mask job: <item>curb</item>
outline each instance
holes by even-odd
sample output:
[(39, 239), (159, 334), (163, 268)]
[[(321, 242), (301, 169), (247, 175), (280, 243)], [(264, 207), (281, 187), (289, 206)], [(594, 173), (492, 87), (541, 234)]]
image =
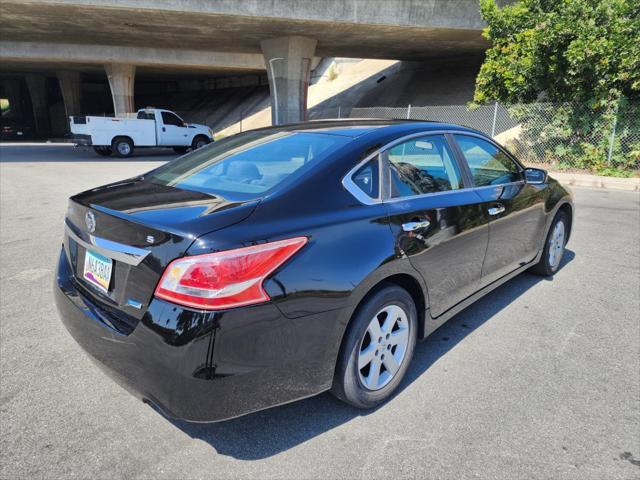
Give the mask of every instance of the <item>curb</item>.
[(622, 178), (583, 174), (550, 171), (549, 175), (563, 184), (574, 187), (601, 188), (606, 189), (630, 191), (640, 191), (640, 178)]

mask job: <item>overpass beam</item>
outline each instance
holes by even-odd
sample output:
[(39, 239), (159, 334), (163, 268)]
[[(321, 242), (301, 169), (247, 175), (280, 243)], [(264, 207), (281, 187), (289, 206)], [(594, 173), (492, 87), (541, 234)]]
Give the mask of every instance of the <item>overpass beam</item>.
[(80, 72), (76, 71), (62, 70), (57, 72), (56, 72), (63, 99), (66, 115), (68, 117), (81, 114), (81, 81)]
[(284, 37), (262, 40), (261, 47), (265, 60), (271, 96), (272, 121), (274, 125), (304, 121), (307, 115), (307, 95), (311, 65), (317, 43), (316, 39), (297, 36)]
[(48, 110), (46, 86), (46, 78), (44, 75), (36, 74), (30, 74), (25, 77), (31, 99), (37, 137), (47, 137), (50, 132), (49, 114)]
[(0, 62), (17, 62), (73, 64), (83, 65), (88, 64), (102, 65), (116, 63), (172, 70), (196, 69), (206, 71), (212, 68), (222, 68), (236, 70), (245, 70), (253, 73), (264, 70), (264, 63), (263, 56), (258, 53), (244, 53), (162, 48), (130, 47), (110, 45), (79, 44), (63, 43), (24, 42), (3, 40), (0, 34)]
[(135, 72), (136, 66), (131, 64), (110, 63), (105, 65), (105, 69), (108, 79), (112, 95), (115, 116), (118, 116), (135, 111), (134, 94)]

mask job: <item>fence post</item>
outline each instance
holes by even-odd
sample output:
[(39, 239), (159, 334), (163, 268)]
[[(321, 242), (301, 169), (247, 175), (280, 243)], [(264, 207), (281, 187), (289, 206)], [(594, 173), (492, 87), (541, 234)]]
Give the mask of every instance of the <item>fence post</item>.
[(408, 107), (407, 111), (407, 115), (406, 118), (409, 119), (410, 119), (411, 109), (411, 104), (409, 104)]
[(341, 116), (341, 107), (339, 104), (338, 109), (338, 117), (340, 120)]
[(618, 110), (620, 102), (619, 98), (615, 108), (615, 109), (611, 135), (610, 138), (608, 155), (607, 162), (608, 165), (611, 166), (611, 160), (614, 146), (616, 131), (617, 124)]
[(494, 109), (492, 126), (491, 135), (492, 139), (495, 135), (495, 131), (497, 115), (498, 102), (496, 100), (494, 103)]
[(242, 133), (242, 127), (243, 115), (243, 111), (241, 111), (240, 114), (240, 121), (239, 123), (240, 133)]

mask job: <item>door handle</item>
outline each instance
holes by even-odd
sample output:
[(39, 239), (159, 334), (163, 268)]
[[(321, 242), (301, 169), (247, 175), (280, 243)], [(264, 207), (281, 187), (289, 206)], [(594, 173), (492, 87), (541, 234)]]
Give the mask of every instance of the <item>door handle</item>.
[(505, 211), (505, 209), (504, 205), (500, 204), (497, 205), (489, 208), (488, 211), (489, 215), (494, 216), (499, 214)]
[(166, 128), (164, 127), (162, 127), (162, 131), (165, 132), (166, 132)]
[(410, 222), (402, 224), (402, 227), (403, 231), (408, 232), (412, 232), (421, 229), (425, 229), (429, 227), (430, 226), (430, 222), (426, 220), (422, 221), (414, 222)]

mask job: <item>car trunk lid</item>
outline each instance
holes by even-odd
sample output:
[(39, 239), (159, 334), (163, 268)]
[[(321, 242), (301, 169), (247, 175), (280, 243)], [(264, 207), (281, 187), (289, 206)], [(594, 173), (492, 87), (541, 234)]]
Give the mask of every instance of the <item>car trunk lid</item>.
[[(82, 193), (71, 198), (65, 222), (65, 247), (77, 284), (86, 296), (121, 319), (126, 330), (127, 325), (132, 328), (144, 314), (151, 300), (155, 287), (165, 268), (173, 259), (183, 256), (194, 240), (203, 234), (218, 230), (243, 220), (251, 214), (259, 200), (231, 202), (219, 196), (156, 184), (139, 179), (129, 181), (108, 185)], [(106, 291), (84, 277), (86, 255), (92, 259), (96, 257), (111, 261), (110, 279)]]

